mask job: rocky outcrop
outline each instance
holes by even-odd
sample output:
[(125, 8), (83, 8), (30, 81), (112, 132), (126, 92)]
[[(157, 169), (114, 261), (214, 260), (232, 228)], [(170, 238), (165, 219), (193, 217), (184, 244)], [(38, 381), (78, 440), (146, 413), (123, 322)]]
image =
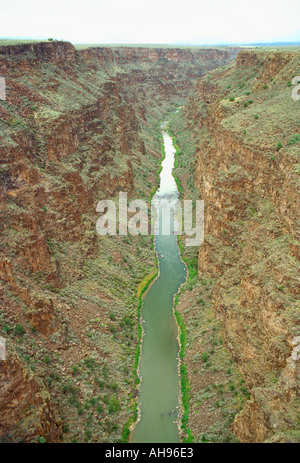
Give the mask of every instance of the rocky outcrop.
[[(1, 73), (4, 73), (7, 68), (13, 68), (16, 73), (28, 70), (43, 63), (51, 63), (55, 65), (64, 65), (67, 63), (72, 63), (76, 62), (76, 52), (72, 44), (66, 42), (55, 41), (51, 42), (31, 43), (1, 47), (0, 65)], [(15, 66), (13, 60), (10, 58), (18, 56), (20, 59), (17, 67)]]
[(62, 432), (62, 422), (55, 407), (52, 403), (49, 393), (32, 372), (29, 371), (14, 352), (9, 352), (8, 359), (0, 362), (0, 385), (1, 389), (0, 402), (0, 412), (1, 416), (0, 431), (0, 440), (2, 443), (7, 442), (21, 442), (26, 443), (43, 439), (43, 442), (58, 442)]
[(236, 54), (238, 50), (233, 48), (227, 50), (215, 49), (199, 49), (170, 48), (124, 47), (126, 46), (118, 48), (114, 47), (98, 48), (90, 48), (80, 52), (86, 60), (91, 59), (96, 59), (101, 61), (101, 64), (109, 64), (113, 62), (123, 65), (128, 65), (128, 63), (149, 63), (158, 62), (158, 64), (167, 65), (165, 64), (174, 63), (181, 64), (184, 62), (190, 63), (196, 60), (202, 64), (206, 64), (213, 69), (215, 66), (214, 60), (221, 60), (225, 61)]
[(233, 427), (235, 434), (239, 436), (240, 441), (249, 443), (258, 442), (295, 442), (299, 443), (299, 438), (297, 432), (293, 433), (297, 425), (297, 421), (299, 416), (299, 390), (300, 372), (298, 358), (294, 358), (294, 349), (291, 357), (287, 358), (286, 365), (282, 370), (278, 384), (272, 388), (255, 388), (249, 401), (241, 412), (236, 417)]

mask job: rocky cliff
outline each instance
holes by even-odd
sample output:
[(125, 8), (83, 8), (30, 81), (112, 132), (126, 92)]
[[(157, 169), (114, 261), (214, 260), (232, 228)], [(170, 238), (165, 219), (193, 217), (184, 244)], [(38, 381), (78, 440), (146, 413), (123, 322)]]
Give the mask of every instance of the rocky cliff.
[[(299, 179), (300, 102), (292, 98), (292, 80), (299, 72), (299, 52), (269, 52), (263, 51), (240, 51), (235, 63), (212, 72), (198, 81), (181, 115), (173, 124), (182, 153), (178, 171), (187, 195), (195, 184), (198, 197), (205, 201), (205, 240), (198, 253), (198, 278), (210, 282), (209, 298), (203, 300), (203, 307), (198, 307), (198, 319), (211, 307), (220, 326), (223, 341), (245, 381), (244, 388), (251, 393), (240, 411), (236, 406), (232, 430), (240, 442), (299, 441), (299, 395), (300, 391), (298, 351), (299, 321)], [(198, 349), (191, 345), (186, 357), (192, 388), (191, 397), (199, 393), (199, 385), (194, 381), (195, 365), (189, 353)], [(194, 419), (197, 409), (193, 404), (190, 419), (191, 430), (199, 438), (200, 429)], [(236, 381), (232, 379), (231, 389), (236, 391)], [(188, 316), (182, 304), (182, 311), (188, 324)]]
[(0, 76), (6, 79), (7, 99), (0, 102), (0, 250), (0, 330), (7, 343), (7, 359), (0, 362), (0, 439), (4, 441), (37, 442), (75, 441), (95, 442), (120, 440), (123, 425), (131, 414), (132, 399), (136, 394), (135, 378), (132, 372), (137, 342), (136, 286), (155, 264), (150, 237), (99, 237), (96, 232), (96, 204), (101, 199), (116, 198), (118, 191), (125, 191), (132, 196), (146, 198), (156, 182), (156, 173), (160, 147), (155, 126), (169, 109), (183, 102), (196, 80), (208, 71), (231, 60), (236, 54), (235, 50), (198, 50), (137, 48), (95, 48), (78, 51), (68, 42), (53, 42), (0, 47)]

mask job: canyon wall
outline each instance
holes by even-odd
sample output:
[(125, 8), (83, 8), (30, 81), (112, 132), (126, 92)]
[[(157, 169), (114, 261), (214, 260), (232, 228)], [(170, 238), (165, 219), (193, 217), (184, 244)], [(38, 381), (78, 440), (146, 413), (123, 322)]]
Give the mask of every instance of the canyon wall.
[[(243, 388), (250, 393), (243, 402), (241, 412), (237, 406), (231, 428), (240, 442), (274, 442), (299, 441), (299, 357), (298, 353), (299, 333), (299, 178), (300, 102), (292, 98), (292, 79), (299, 74), (300, 60), (298, 52), (248, 50), (239, 52), (235, 63), (212, 72), (198, 81), (182, 112), (172, 124), (181, 150), (178, 173), (182, 180), (186, 196), (191, 190), (191, 184), (196, 186), (197, 196), (205, 201), (205, 239), (198, 252), (198, 279), (210, 281), (210, 297), (202, 303), (210, 307), (220, 325), (223, 341), (245, 382)], [(192, 387), (191, 397), (199, 393), (199, 385), (193, 379), (201, 365), (191, 358), (190, 351), (198, 349), (191, 344), (187, 353), (187, 366)], [(195, 418), (198, 412), (192, 407), (190, 418), (191, 431), (198, 439), (200, 431)], [(198, 306), (198, 319), (205, 315), (207, 309)], [(189, 318), (182, 303), (182, 312), (187, 324)], [(193, 305), (192, 294), (183, 296)], [(232, 391), (237, 386), (233, 379), (231, 386)]]
[(120, 441), (124, 424), (134, 412), (134, 398), (137, 393), (133, 367), (137, 343), (136, 287), (155, 265), (151, 237), (99, 237), (96, 232), (96, 205), (99, 200), (117, 198), (118, 191), (126, 191), (128, 195), (146, 199), (157, 180), (156, 174), (160, 149), (156, 127), (158, 121), (175, 105), (182, 104), (198, 78), (206, 72), (231, 60), (236, 54), (236, 50), (196, 50), (141, 48), (96, 48), (77, 51), (69, 42), (51, 42), (0, 47), (0, 75), (6, 79), (7, 101), (0, 101), (0, 331), (7, 344), (6, 360), (0, 362), (0, 441), (5, 442), (84, 442)]

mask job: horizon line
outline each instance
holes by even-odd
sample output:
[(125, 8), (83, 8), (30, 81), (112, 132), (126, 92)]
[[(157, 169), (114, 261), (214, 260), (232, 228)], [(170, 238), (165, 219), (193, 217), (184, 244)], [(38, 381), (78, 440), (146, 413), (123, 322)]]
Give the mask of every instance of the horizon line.
[[(80, 45), (129, 45), (134, 46), (141, 45), (139, 46), (148, 45), (157, 45), (180, 46), (243, 46), (250, 45), (248, 46), (275, 45), (300, 45), (300, 39), (295, 41), (286, 41), (282, 40), (266, 42), (164, 42), (166, 43), (160, 42), (103, 42), (75, 41), (63, 39), (58, 39), (52, 38), (53, 41), (58, 41), (69, 42), (73, 44)], [(3, 40), (26, 40), (35, 41), (35, 40), (48, 42), (50, 38), (40, 37), (0, 37), (0, 41)]]

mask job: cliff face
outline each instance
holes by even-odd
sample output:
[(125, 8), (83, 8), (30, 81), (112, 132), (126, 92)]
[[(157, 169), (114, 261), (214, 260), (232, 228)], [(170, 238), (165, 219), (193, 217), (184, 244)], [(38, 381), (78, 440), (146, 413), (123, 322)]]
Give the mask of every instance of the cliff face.
[[(225, 344), (244, 377), (251, 396), (235, 419), (232, 429), (239, 440), (245, 442), (283, 441), (297, 439), (297, 425), (299, 418), (299, 364), (295, 350), (299, 333), (299, 243), (297, 233), (299, 225), (299, 125), (300, 103), (292, 99), (291, 81), (299, 67), (299, 53), (243, 51), (239, 53), (235, 65), (215, 71), (198, 81), (183, 111), (180, 130), (187, 130), (195, 144), (195, 169), (194, 182), (205, 205), (205, 240), (198, 254), (198, 273), (200, 279), (211, 278), (214, 282), (211, 294), (211, 303), (217, 318), (221, 323)], [(182, 140), (182, 151), (190, 141)]]
[(64, 42), (54, 42), (0, 47), (0, 75), (6, 79), (7, 99), (0, 102), (0, 250), (0, 329), (7, 342), (7, 362), (0, 362), (0, 411), (1, 415), (0, 436), (3, 441), (113, 441), (120, 439), (122, 426), (131, 414), (131, 396), (137, 395), (132, 369), (137, 341), (136, 301), (135, 292), (138, 283), (154, 264), (150, 238), (114, 237), (99, 237), (96, 233), (96, 204), (101, 199), (115, 197), (120, 190), (140, 198), (147, 198), (156, 181), (157, 159), (160, 155), (154, 127), (170, 108), (184, 100), (196, 79), (207, 71), (227, 62), (235, 55), (235, 51), (128, 48), (98, 48), (76, 51), (72, 45)]
[[(0, 442), (30, 442), (36, 439), (37, 435), (44, 436), (49, 441), (54, 442), (58, 441), (62, 432), (62, 421), (57, 414), (57, 410), (53, 406), (50, 395), (44, 385), (39, 383), (32, 373), (28, 373), (27, 369), (22, 365), (19, 356), (11, 354), (9, 360), (1, 362), (1, 370), (0, 383), (1, 389), (0, 406), (1, 420), (0, 429), (1, 435)], [(11, 426), (14, 422), (15, 426)]]

